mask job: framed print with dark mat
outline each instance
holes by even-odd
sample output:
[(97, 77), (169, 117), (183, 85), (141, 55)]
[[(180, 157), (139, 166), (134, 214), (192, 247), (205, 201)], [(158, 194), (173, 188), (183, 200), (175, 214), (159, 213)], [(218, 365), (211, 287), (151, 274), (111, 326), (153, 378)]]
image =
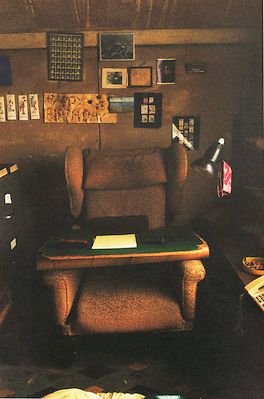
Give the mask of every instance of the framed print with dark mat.
[(126, 60), (126, 61), (135, 59), (135, 52), (134, 37), (133, 33), (114, 33), (112, 34), (99, 34), (99, 57), (100, 61), (104, 61), (113, 60), (119, 61)]
[(47, 32), (48, 48), (48, 79), (51, 80), (79, 81), (83, 81), (82, 70), (83, 48), (84, 34), (80, 33), (65, 33)]
[(144, 128), (160, 128), (162, 124), (162, 93), (134, 93), (134, 127)]

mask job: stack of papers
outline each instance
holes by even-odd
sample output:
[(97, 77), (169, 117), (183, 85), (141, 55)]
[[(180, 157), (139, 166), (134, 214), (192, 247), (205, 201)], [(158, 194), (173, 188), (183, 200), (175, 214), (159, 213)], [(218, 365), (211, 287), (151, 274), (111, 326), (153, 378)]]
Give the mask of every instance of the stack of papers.
[(96, 236), (94, 242), (92, 246), (92, 249), (110, 249), (131, 248), (136, 248), (137, 246), (136, 238), (135, 234), (122, 234), (118, 235), (106, 235)]

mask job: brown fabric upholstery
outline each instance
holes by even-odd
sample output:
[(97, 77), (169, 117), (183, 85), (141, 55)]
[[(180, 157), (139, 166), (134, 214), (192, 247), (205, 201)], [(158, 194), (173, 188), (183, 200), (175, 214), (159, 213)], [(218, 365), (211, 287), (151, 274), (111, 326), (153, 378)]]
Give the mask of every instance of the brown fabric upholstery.
[(72, 308), (73, 302), (78, 290), (81, 279), (82, 274), (82, 270), (62, 270), (60, 271), (48, 271), (43, 273), (43, 278), (46, 284), (52, 292), (53, 306), (52, 310), (53, 310), (54, 319), (55, 323), (63, 329), (64, 333), (69, 333), (69, 327), (67, 321), (69, 315)]
[(87, 271), (85, 279), (77, 306), (74, 314), (72, 323), (75, 331), (79, 334), (87, 332), (100, 333), (140, 331), (147, 331), (165, 329), (171, 329), (182, 330), (190, 327), (181, 316), (181, 311), (175, 295), (175, 287), (173, 283), (171, 269), (174, 265), (153, 265), (135, 265), (131, 267), (126, 267), (126, 270), (122, 267), (112, 269), (108, 268), (97, 270), (91, 269)]
[(179, 303), (180, 303), (182, 314), (185, 320), (193, 321), (195, 317), (196, 304), (197, 286), (198, 282), (205, 278), (205, 270), (203, 265), (200, 260), (189, 260), (187, 261), (178, 262), (178, 266), (175, 270), (175, 281), (181, 282)]
[(154, 149), (147, 153), (131, 152), (133, 151), (118, 153), (112, 152), (94, 151), (89, 154), (85, 163), (85, 171), (84, 188), (92, 190), (118, 190), (133, 189), (150, 186), (166, 182), (166, 174), (164, 165), (163, 154), (161, 150)]
[(80, 216), (83, 201), (84, 193), (82, 185), (83, 185), (83, 153), (80, 147), (74, 146), (68, 148), (65, 155), (65, 175), (68, 191), (69, 192), (70, 208), (72, 216), (76, 218)]
[[(197, 284), (206, 275), (202, 263), (198, 260), (185, 261), (166, 264), (145, 264), (125, 266), (105, 267), (85, 269), (83, 263), (78, 270), (78, 263), (73, 261), (72, 270), (57, 270), (44, 272), (44, 280), (52, 292), (55, 321), (62, 329), (65, 334), (83, 334), (91, 332), (121, 332), (158, 330), (162, 329), (187, 330), (192, 328), (195, 313)], [(180, 211), (182, 191), (187, 172), (187, 158), (185, 149), (180, 145), (174, 145), (167, 149), (150, 149), (142, 150), (105, 152), (89, 149), (87, 157), (79, 147), (69, 148), (66, 153), (65, 162), (65, 175), (69, 193), (71, 214), (76, 219), (87, 221), (106, 217), (147, 216), (150, 230), (175, 222)]]
[(145, 187), (127, 190), (87, 190), (85, 197), (85, 208), (84, 215), (86, 221), (95, 217), (112, 216), (126, 216), (139, 215), (148, 217), (149, 227), (152, 229), (161, 227), (165, 225), (165, 203), (166, 197), (164, 185), (154, 185), (156, 186)]
[[(166, 221), (172, 224), (176, 221), (176, 217), (180, 213), (181, 205), (182, 188), (186, 177), (188, 168), (186, 151), (182, 145), (173, 145), (166, 149), (145, 149), (125, 151), (125, 156), (129, 157), (146, 156), (155, 154), (155, 159), (159, 159), (158, 164), (160, 166), (160, 160), (164, 159), (164, 166), (161, 167), (161, 171), (156, 173), (158, 177), (156, 181), (164, 182), (164, 167), (165, 165), (167, 183), (165, 188), (166, 192)], [(65, 173), (69, 196), (70, 210), (73, 217), (77, 218), (81, 215), (81, 211), (83, 207), (84, 191), (84, 179), (85, 181), (84, 170), (83, 152), (80, 147), (74, 146), (66, 149), (65, 162)], [(109, 157), (109, 152), (94, 150), (89, 150), (89, 155), (94, 158)], [(122, 151), (111, 151), (112, 157), (117, 157), (124, 153)], [(105, 167), (103, 171), (109, 177), (109, 171), (114, 172), (113, 168), (107, 171)], [(87, 201), (85, 201), (86, 217), (88, 216), (87, 211)], [(97, 154), (102, 152), (102, 155)], [(86, 173), (88, 172), (86, 167)], [(87, 181), (85, 185), (87, 186)]]

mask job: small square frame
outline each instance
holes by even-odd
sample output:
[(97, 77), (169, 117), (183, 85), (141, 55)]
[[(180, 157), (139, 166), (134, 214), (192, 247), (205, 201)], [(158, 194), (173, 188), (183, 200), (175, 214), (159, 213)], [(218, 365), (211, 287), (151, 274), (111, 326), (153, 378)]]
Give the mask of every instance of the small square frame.
[(127, 68), (102, 68), (102, 88), (105, 89), (111, 88), (112, 89), (120, 89), (127, 88)]
[(135, 54), (134, 33), (116, 33), (108, 34), (103, 33), (99, 35), (99, 57), (100, 61), (127, 61), (135, 59)]
[(128, 70), (128, 87), (132, 88), (133, 87), (151, 87), (152, 85), (152, 67), (147, 67), (142, 66), (138, 67), (129, 67)]

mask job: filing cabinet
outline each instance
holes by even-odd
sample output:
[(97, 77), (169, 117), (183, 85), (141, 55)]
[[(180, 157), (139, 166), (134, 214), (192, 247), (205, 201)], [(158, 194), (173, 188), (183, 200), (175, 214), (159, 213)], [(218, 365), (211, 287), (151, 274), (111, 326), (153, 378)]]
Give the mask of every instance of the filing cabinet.
[(3, 324), (12, 306), (16, 300), (17, 290), (17, 283), (23, 279), (23, 268), (21, 260), (23, 259), (24, 243), (23, 226), (24, 222), (23, 207), (21, 196), (20, 179), (20, 172), (16, 164), (0, 164), (0, 325)]

